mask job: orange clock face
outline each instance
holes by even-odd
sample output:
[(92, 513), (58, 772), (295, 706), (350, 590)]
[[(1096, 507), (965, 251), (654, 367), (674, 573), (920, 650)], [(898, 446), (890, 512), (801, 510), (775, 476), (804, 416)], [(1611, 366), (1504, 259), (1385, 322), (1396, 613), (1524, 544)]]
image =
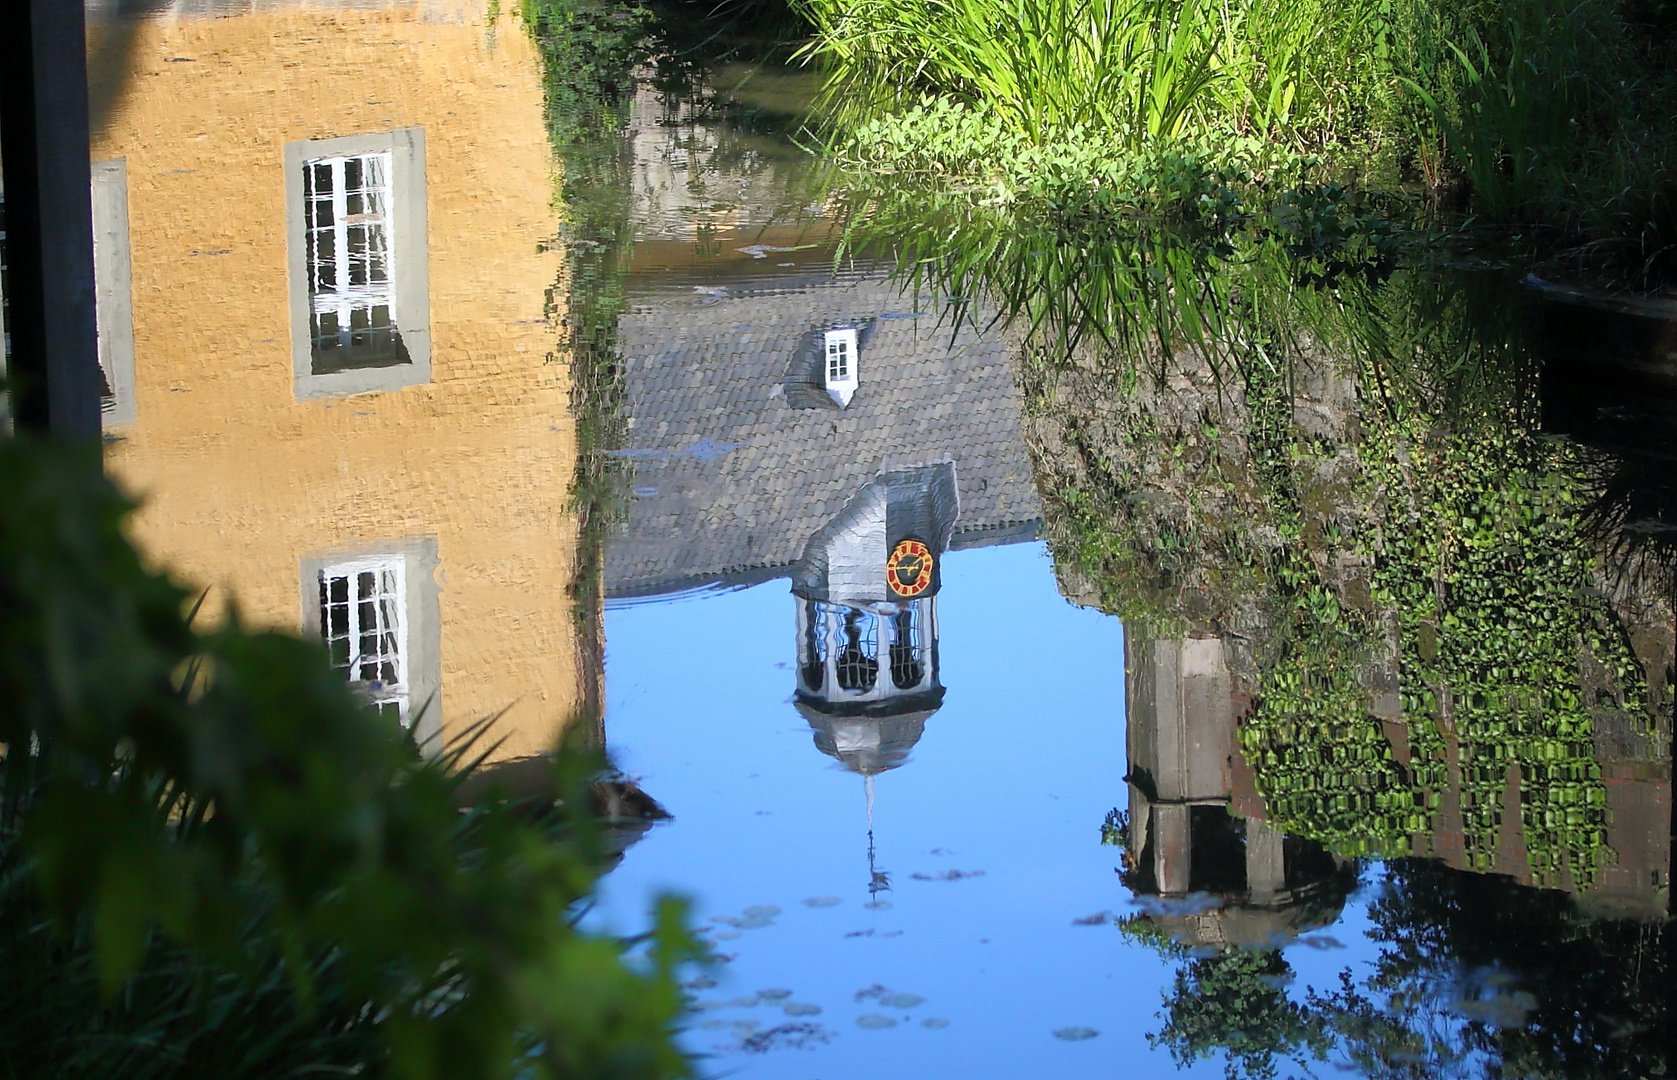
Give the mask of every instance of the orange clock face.
[(931, 584), (934, 567), (934, 557), (929, 549), (922, 541), (906, 539), (899, 542), (892, 551), (886, 565), (888, 581), (893, 594), (904, 597), (914, 597), (923, 593)]

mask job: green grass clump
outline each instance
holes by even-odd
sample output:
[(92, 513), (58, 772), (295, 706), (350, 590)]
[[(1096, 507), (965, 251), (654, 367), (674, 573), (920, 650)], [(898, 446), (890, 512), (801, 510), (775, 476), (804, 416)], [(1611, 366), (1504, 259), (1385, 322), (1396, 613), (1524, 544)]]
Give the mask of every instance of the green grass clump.
[(1239, 171), (1261, 186), (1293, 183), (1300, 168), (1314, 170), (1312, 179), (1401, 196), (1419, 212), (1462, 216), (1495, 227), (1522, 256), (1648, 289), (1677, 277), (1677, 123), (1677, 21), (1620, 0), (1346, 0), (905, 0), (801, 0), (815, 33), (805, 53), (830, 71), (828, 147), (848, 171), (924, 178), (996, 201), (1128, 184), (1131, 196), (1107, 207), (1116, 214), (1149, 197), (1153, 160), (1210, 148), (1212, 168)]
[(1316, 0), (972, 0), (804, 0), (802, 7), (818, 34), (809, 51), (833, 69), (833, 94), (844, 117), (863, 119), (901, 110), (928, 94), (948, 97), (996, 117), (1003, 127), (1040, 146), (1080, 130), (1109, 132), (1120, 146), (1133, 150), (1147, 142), (1224, 129), (1290, 139), (1332, 128), (1342, 87), (1332, 68), (1350, 57), (1370, 32), (1368, 3), (1335, 4)]

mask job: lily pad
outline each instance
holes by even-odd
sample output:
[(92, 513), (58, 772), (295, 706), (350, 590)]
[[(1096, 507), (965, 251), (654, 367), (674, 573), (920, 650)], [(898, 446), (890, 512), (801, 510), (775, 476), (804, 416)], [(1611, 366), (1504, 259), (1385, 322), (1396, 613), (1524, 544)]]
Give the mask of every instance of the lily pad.
[(840, 905), (843, 902), (841, 898), (829, 896), (809, 897), (801, 902), (806, 906), (812, 908), (826, 908)]
[(796, 1017), (818, 1015), (823, 1011), (821, 1006), (812, 1003), (796, 1002), (788, 1002), (782, 1010), (785, 1015)]
[(950, 1024), (949, 1020), (941, 1018), (925, 1018), (920, 1023), (923, 1028), (932, 1029), (940, 1029), (947, 1028)]
[(894, 1018), (877, 1014), (866, 1014), (857, 1018), (856, 1024), (864, 1029), (877, 1030), (895, 1027), (899, 1022)]
[(901, 1009), (911, 1009), (925, 1002), (925, 998), (919, 995), (908, 993), (893, 993), (880, 998), (880, 1003), (884, 1006)]
[(746, 919), (764, 918), (770, 919), (782, 913), (782, 909), (774, 905), (754, 905), (744, 909), (743, 914)]
[(713, 936), (717, 940), (731, 940), (738, 939), (744, 936), (740, 930), (724, 930), (716, 932)]
[(894, 906), (888, 901), (873, 901), (862, 905), (869, 910), (885, 910), (890, 909)]
[(1053, 1031), (1054, 1037), (1066, 1041), (1083, 1041), (1097, 1037), (1099, 1033), (1094, 1029), (1086, 1027), (1068, 1027)]
[(768, 1002), (779, 1002), (788, 999), (792, 996), (792, 991), (787, 989), (765, 989), (758, 992), (758, 997), (761, 1001)]

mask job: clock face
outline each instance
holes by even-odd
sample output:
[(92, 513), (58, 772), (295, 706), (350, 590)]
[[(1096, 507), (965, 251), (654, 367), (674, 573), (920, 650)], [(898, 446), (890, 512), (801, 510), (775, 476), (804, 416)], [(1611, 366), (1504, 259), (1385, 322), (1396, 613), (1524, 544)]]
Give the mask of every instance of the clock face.
[(935, 562), (934, 557), (927, 545), (918, 540), (906, 539), (899, 542), (892, 551), (886, 566), (888, 582), (892, 592), (900, 597), (914, 597), (923, 593), (931, 584)]

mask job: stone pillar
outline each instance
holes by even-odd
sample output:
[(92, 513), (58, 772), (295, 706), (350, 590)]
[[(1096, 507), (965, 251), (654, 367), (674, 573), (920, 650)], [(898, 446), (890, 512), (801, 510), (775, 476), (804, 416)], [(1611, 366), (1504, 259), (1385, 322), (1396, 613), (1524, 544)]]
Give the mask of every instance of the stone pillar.
[(1192, 853), (1192, 841), (1190, 807), (1184, 804), (1154, 804), (1151, 811), (1155, 858), (1155, 875), (1160, 893), (1167, 896), (1184, 895), (1189, 891)]
[(1251, 902), (1258, 904), (1271, 904), (1285, 889), (1284, 834), (1264, 822), (1254, 819), (1246, 819), (1245, 856), (1247, 884)]

